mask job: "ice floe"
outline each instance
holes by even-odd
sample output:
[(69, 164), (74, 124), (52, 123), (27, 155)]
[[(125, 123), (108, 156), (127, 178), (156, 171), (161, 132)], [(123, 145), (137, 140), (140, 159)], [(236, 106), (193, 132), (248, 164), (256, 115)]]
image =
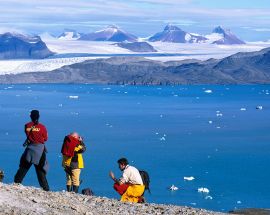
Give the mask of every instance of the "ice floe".
[(206, 93), (212, 93), (212, 90), (208, 90), (210, 89), (203, 91)]
[(193, 176), (189, 176), (191, 177), (184, 177), (184, 180), (191, 181), (195, 179)]
[(206, 188), (200, 187), (202, 188), (198, 188), (198, 192), (207, 193), (209, 193), (210, 192), (208, 188)]
[(166, 139), (164, 136), (160, 138), (160, 141), (165, 141)]
[(244, 107), (240, 108), (240, 111), (246, 111), (246, 108), (242, 108)]
[(259, 105), (257, 106), (256, 107), (257, 110), (262, 110), (264, 108), (260, 105)]
[(213, 198), (213, 197), (208, 195), (208, 196), (205, 197), (206, 200), (212, 200)]
[(75, 95), (70, 95), (69, 98), (72, 99), (78, 99), (80, 97)]
[(210, 121), (207, 122), (210, 124), (212, 124), (214, 122), (210, 120)]
[(169, 189), (173, 191), (175, 191), (179, 189), (179, 188), (174, 185), (172, 185)]

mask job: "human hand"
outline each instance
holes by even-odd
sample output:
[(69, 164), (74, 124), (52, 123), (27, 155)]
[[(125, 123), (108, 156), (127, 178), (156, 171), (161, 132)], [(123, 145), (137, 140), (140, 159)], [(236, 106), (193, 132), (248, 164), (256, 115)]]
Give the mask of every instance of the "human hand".
[(109, 175), (114, 181), (115, 177), (114, 174), (111, 170), (109, 173)]

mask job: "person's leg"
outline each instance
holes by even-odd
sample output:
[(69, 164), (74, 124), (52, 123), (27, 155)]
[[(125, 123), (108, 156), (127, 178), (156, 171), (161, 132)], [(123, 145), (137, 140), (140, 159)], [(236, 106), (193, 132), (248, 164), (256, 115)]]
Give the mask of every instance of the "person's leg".
[(115, 183), (113, 187), (121, 196), (125, 193), (129, 186), (129, 184), (123, 184), (119, 185), (118, 183)]
[(144, 185), (130, 185), (124, 194), (122, 195), (121, 200), (121, 201), (126, 202), (133, 202), (138, 203), (141, 199), (142, 194), (143, 196), (144, 188), (145, 188)]
[(43, 189), (43, 190), (48, 191), (49, 191), (49, 187), (48, 182), (46, 178), (46, 174), (42, 168), (39, 167), (41, 166), (35, 165), (36, 172), (38, 180), (40, 185)]
[(72, 175), (71, 179), (72, 177), (73, 192), (78, 193), (79, 188), (80, 184), (80, 177), (81, 169), (72, 169)]
[(23, 156), (22, 156), (20, 160), (20, 163), (19, 168), (17, 172), (14, 177), (14, 182), (17, 183), (22, 183), (23, 180), (26, 174), (30, 168), (32, 164), (26, 161)]
[(48, 191), (49, 191), (49, 187), (48, 182), (46, 178), (46, 173), (43, 168), (46, 161), (46, 154), (44, 151), (41, 157), (40, 161), (38, 165), (35, 165), (36, 172), (38, 180), (40, 185), (43, 189), (43, 190)]
[(72, 173), (70, 168), (69, 167), (65, 167), (66, 179), (66, 187), (68, 192), (71, 192), (72, 190), (72, 182), (71, 175)]

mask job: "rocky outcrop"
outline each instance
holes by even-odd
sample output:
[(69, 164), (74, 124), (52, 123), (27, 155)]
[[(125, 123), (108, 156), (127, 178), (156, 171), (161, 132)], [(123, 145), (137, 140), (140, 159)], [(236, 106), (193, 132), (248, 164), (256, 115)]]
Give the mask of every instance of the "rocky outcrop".
[(7, 215), (14, 214), (12, 215), (41, 214), (58, 214), (56, 215), (65, 214), (105, 215), (130, 214), (168, 214), (172, 215), (176, 214), (195, 215), (211, 215), (218, 214), (222, 215), (222, 213), (214, 212), (201, 209), (197, 209), (189, 207), (184, 207), (171, 205), (153, 204), (146, 203), (142, 204), (128, 203), (122, 203), (117, 200), (102, 197), (86, 196), (84, 195), (66, 192), (46, 192), (36, 188), (19, 185), (7, 185), (0, 182), (0, 208), (1, 214)]
[(0, 35), (0, 59), (40, 59), (48, 57), (53, 54), (47, 47), (45, 43), (43, 42), (39, 36), (32, 36), (34, 37), (27, 36), (20, 34), (5, 33)]
[(157, 52), (157, 50), (155, 50), (153, 46), (146, 42), (132, 42), (130, 43), (124, 42), (120, 43), (116, 43), (116, 45), (122, 48), (124, 48), (134, 52)]

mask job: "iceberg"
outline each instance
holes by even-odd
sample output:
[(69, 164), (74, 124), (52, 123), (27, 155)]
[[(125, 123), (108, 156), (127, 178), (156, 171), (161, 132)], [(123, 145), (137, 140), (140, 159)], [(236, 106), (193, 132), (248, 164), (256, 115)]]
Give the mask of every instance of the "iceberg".
[(206, 90), (203, 92), (208, 93), (212, 93), (212, 90)]
[(193, 176), (189, 176), (191, 177), (184, 177), (184, 180), (191, 181), (195, 179)]
[(172, 185), (169, 189), (173, 191), (179, 190), (177, 189), (179, 188), (174, 185)]
[(72, 99), (78, 99), (79, 97), (80, 96), (70, 95), (69, 98)]
[(210, 192), (208, 188), (205, 188), (201, 187), (203, 188), (198, 188), (198, 192), (207, 193), (209, 193)]

